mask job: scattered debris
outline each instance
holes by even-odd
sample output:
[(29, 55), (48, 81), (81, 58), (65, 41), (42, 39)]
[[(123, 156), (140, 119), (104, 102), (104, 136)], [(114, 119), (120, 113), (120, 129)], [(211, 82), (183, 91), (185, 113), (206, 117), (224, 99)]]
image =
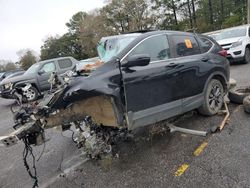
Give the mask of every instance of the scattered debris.
[(221, 131), (224, 127), (227, 122), (228, 124), (229, 117), (230, 115), (227, 104), (224, 100), (224, 106), (225, 110), (221, 110), (219, 114), (222, 114), (226, 116), (224, 118), (220, 125), (216, 126), (213, 126), (210, 131), (212, 132), (210, 133), (216, 133), (214, 132)]
[(233, 103), (238, 104), (243, 104), (243, 100), (246, 96), (250, 95), (250, 87), (248, 86), (243, 86), (239, 87), (236, 87), (230, 90), (229, 89), (228, 96), (229, 100)]

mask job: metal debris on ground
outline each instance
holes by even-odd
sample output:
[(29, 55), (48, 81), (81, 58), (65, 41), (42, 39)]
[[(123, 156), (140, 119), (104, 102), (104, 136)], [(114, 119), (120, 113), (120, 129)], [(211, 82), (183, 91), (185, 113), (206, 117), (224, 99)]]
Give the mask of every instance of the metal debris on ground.
[(218, 131), (221, 131), (228, 122), (230, 114), (228, 107), (226, 102), (224, 100), (224, 107), (225, 109), (220, 111), (219, 114), (224, 115), (225, 115), (224, 119), (222, 121), (218, 126), (215, 126), (211, 128), (211, 132), (214, 133)]

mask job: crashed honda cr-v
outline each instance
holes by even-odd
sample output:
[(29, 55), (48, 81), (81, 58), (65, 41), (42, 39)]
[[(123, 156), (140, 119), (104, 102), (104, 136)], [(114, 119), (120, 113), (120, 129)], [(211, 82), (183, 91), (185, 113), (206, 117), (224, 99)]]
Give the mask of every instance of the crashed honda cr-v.
[(75, 125), (78, 136), (75, 140), (79, 147), (85, 148), (88, 154), (95, 157), (103, 153), (108, 153), (112, 150), (111, 146), (117, 138), (122, 137), (130, 131), (140, 127), (155, 123), (197, 108), (202, 115), (215, 115), (223, 105), (223, 98), (227, 90), (227, 85), (229, 78), (229, 64), (225, 57), (227, 53), (211, 38), (191, 33), (171, 31), (151, 31), (149, 32), (139, 32), (102, 38), (98, 44), (97, 48), (100, 60), (105, 62), (87, 77), (72, 77), (70, 82), (62, 85), (63, 81), (53, 82), (62, 84), (55, 92), (46, 97), (38, 104), (23, 107), (19, 112), (15, 113), (16, 131), (2, 140), (5, 145), (11, 145), (19, 139), (24, 141), (26, 145), (31, 144), (37, 145), (44, 142), (44, 129), (59, 126), (66, 130)]

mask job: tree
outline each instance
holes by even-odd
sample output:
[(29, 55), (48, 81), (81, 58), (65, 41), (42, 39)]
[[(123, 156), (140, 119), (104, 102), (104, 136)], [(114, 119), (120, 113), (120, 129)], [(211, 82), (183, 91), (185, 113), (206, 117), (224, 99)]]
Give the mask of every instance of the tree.
[(8, 62), (5, 66), (5, 71), (15, 70), (17, 68), (15, 64), (16, 63), (10, 62)]
[(106, 24), (112, 26), (114, 30), (118, 33), (124, 33), (130, 31), (142, 30), (146, 30), (154, 28), (156, 24), (156, 18), (150, 8), (151, 3), (145, 0), (113, 0), (107, 5), (101, 9), (101, 14), (104, 16)]
[(5, 70), (5, 66), (1, 64), (0, 65), (0, 72), (4, 72)]
[(190, 28), (193, 29), (193, 20), (191, 11), (190, 2), (191, 1), (187, 0), (186, 4), (187, 3), (189, 17), (190, 23)]
[(14, 70), (18, 67), (11, 61), (9, 60), (2, 60), (4, 59), (0, 60), (0, 72), (2, 72), (7, 71)]
[(194, 26), (197, 27), (196, 14), (195, 4), (194, 0), (191, 0), (192, 6), (193, 16)]
[(45, 40), (43, 45), (41, 47), (41, 53), (40, 57), (42, 61), (43, 60), (60, 57), (71, 56), (79, 60), (81, 59), (85, 59), (87, 56), (82, 50), (82, 48), (80, 44), (76, 35), (77, 34), (67, 33), (60, 37), (58, 36), (54, 37), (50, 37)]
[(116, 29), (115, 31), (112, 25), (108, 25), (106, 21), (106, 15), (103, 15), (101, 11), (97, 10), (95, 10), (87, 15), (80, 25), (80, 31), (78, 36), (80, 44), (81, 44), (83, 52), (87, 54), (89, 58), (90, 57), (94, 57), (97, 56), (97, 52), (96, 48), (97, 44), (102, 37), (117, 34), (117, 33)]
[(84, 51), (83, 46), (84, 44), (80, 39), (82, 23), (86, 19), (87, 15), (87, 13), (83, 12), (79, 12), (75, 14), (74, 14), (70, 20), (65, 24), (68, 28), (68, 32), (61, 36), (54, 36), (56, 37), (51, 36), (46, 39), (41, 47), (41, 54), (40, 56), (41, 60), (67, 56), (71, 56), (78, 60), (85, 59), (90, 56)]
[(101, 37), (118, 34), (139, 30), (159, 29), (178, 30), (189, 30), (196, 26), (197, 31), (201, 33), (233, 26), (240, 25), (246, 23), (246, 0), (169, 0), (106, 0), (106, 5), (100, 9), (96, 9), (90, 12), (78, 12), (65, 24), (68, 28), (68, 32), (61, 36), (50, 37), (46, 39), (41, 47), (41, 60), (65, 56), (72, 56), (78, 59), (82, 59), (97, 56), (96, 46)]
[(68, 28), (70, 33), (75, 34), (80, 32), (80, 30), (81, 22), (86, 18), (87, 14), (88, 13), (84, 12), (81, 11), (73, 15), (71, 19), (70, 18), (69, 22), (66, 23), (66, 25)]
[(158, 13), (158, 17), (162, 17), (161, 24), (160, 28), (167, 29), (179, 29), (179, 25), (177, 15), (178, 15), (178, 11), (180, 4), (180, 0), (156, 0), (155, 2), (155, 6), (152, 8), (154, 9), (156, 8)]
[(20, 51), (18, 52), (20, 56), (20, 62), (21, 68), (24, 68), (22, 69), (27, 70), (29, 67), (37, 62), (37, 57), (35, 56), (33, 51), (31, 50), (26, 50), (24, 51)]

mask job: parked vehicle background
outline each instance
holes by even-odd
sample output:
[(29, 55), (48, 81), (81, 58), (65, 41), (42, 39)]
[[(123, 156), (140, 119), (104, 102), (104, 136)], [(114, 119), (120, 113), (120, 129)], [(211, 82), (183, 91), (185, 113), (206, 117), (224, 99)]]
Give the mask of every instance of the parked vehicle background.
[(223, 49), (227, 50), (227, 57), (230, 61), (231, 62), (240, 62), (249, 63), (250, 61), (250, 25), (242, 25), (244, 26), (239, 26), (225, 29), (208, 33), (204, 33), (209, 36), (210, 36), (216, 40), (223, 48)]
[(20, 71), (12, 73), (4, 78), (2, 81), (6, 80), (4, 79), (12, 78), (16, 76), (18, 76), (23, 74), (26, 72), (23, 70)]
[(25, 94), (28, 101), (33, 101), (37, 99), (39, 95), (42, 95), (44, 91), (46, 91), (50, 89), (50, 84), (48, 80), (52, 72), (56, 72), (57, 74), (61, 74), (69, 70), (71, 70), (75, 69), (75, 66), (77, 62), (78, 61), (71, 57), (63, 57), (59, 58), (51, 59), (43, 61), (42, 61), (32, 65), (23, 75), (21, 75), (3, 80), (0, 84), (0, 94), (2, 98), (8, 98), (10, 99), (14, 97), (11, 94), (11, 90), (15, 87), (19, 86), (17, 87), (25, 86), (25, 84), (29, 83), (33, 86), (29, 88), (29, 89)]
[(16, 69), (18, 70), (5, 71), (7, 72), (0, 73), (0, 82), (7, 77), (14, 74), (15, 73), (17, 73), (17, 76), (19, 71), (21, 75), (21, 71), (22, 72), (24, 71), (21, 69)]

